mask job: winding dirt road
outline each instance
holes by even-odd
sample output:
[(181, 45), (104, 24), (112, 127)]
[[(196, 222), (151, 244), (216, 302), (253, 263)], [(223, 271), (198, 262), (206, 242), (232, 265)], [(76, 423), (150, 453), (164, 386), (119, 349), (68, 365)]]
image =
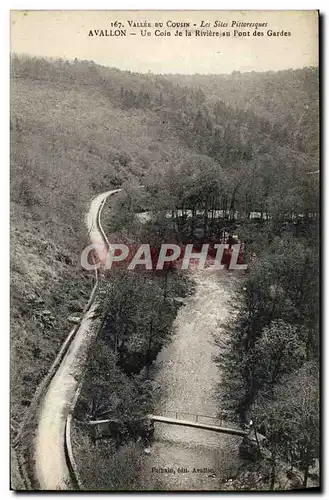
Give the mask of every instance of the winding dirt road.
[[(35, 442), (35, 469), (41, 490), (68, 490), (73, 488), (65, 454), (65, 428), (67, 416), (78, 387), (85, 361), (86, 361), (89, 347), (94, 340), (98, 330), (98, 326), (93, 317), (97, 306), (96, 301), (84, 316), (71, 344), (62, 362), (48, 387), (42, 402)], [(91, 202), (89, 211), (85, 218), (91, 242), (97, 244), (104, 244), (104, 234), (101, 228), (99, 218), (102, 207), (106, 199), (121, 190), (113, 190), (96, 196)]]
[[(237, 278), (228, 272), (220, 271), (216, 274), (196, 271), (192, 274), (196, 285), (195, 294), (189, 300), (186, 306), (180, 309), (174, 324), (176, 333), (170, 345), (161, 352), (156, 361), (155, 380), (162, 389), (155, 414), (161, 415), (166, 410), (216, 416), (218, 408), (216, 402), (215, 391), (219, 382), (219, 372), (213, 360), (213, 356), (219, 350), (214, 344), (213, 334), (220, 328), (219, 323), (234, 314), (230, 303), (234, 289), (237, 283)], [(238, 448), (241, 438), (212, 432), (205, 430), (155, 423), (154, 441), (150, 455), (145, 456), (142, 470), (141, 489), (180, 490), (217, 490), (223, 477), (229, 477), (241, 462), (238, 457)], [(203, 472), (193, 472), (193, 469), (203, 469)], [(168, 472), (161, 471), (169, 468)]]

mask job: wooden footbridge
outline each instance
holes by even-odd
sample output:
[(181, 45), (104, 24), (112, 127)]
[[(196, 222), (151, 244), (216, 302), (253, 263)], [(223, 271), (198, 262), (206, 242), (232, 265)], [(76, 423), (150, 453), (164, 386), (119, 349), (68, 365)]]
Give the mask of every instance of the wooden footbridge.
[[(195, 415), (195, 420), (189, 420), (169, 417), (156, 415), (149, 415), (149, 419), (154, 422), (158, 422), (166, 424), (176, 425), (202, 429), (219, 433), (241, 436), (248, 436), (249, 433), (250, 432), (239, 428), (228, 427), (210, 424), (208, 423), (203, 423), (199, 421), (199, 415)], [(211, 418), (210, 416), (206, 418)]]
[(161, 410), (162, 415), (149, 415), (149, 419), (155, 423), (157, 422), (172, 425), (186, 426), (187, 427), (202, 429), (219, 433), (223, 433), (245, 437), (250, 433), (249, 429), (245, 430), (232, 423), (228, 423), (226, 420), (218, 418), (217, 416), (212, 416), (173, 410)]
[[(217, 417), (213, 416), (176, 411), (168, 410), (164, 410), (162, 415), (153, 415), (155, 414), (148, 415), (148, 419), (154, 423), (158, 423), (182, 426), (193, 428), (201, 429), (218, 433), (222, 433), (244, 437), (249, 435), (251, 429), (243, 429), (231, 423), (230, 424), (225, 420), (221, 420)], [(89, 425), (96, 426), (100, 435), (110, 429), (113, 419), (104, 419), (100, 420), (94, 420), (88, 421)]]

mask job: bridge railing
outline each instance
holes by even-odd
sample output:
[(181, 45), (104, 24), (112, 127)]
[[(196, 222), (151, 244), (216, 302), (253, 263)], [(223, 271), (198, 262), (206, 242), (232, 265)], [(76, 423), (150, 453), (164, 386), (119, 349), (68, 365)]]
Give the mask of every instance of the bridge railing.
[(157, 415), (172, 418), (178, 420), (189, 420), (198, 423), (208, 425), (213, 425), (221, 427), (228, 426), (232, 428), (241, 429), (241, 428), (237, 422), (232, 422), (225, 418), (221, 418), (216, 415), (206, 415), (199, 413), (192, 413), (180, 410), (159, 409), (156, 413)]

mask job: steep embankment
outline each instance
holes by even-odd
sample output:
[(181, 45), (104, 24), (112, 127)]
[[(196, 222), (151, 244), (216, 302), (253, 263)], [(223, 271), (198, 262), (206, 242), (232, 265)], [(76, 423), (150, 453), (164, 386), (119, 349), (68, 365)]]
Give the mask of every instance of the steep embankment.
[[(196, 286), (195, 293), (188, 301), (186, 306), (180, 309), (174, 324), (176, 333), (171, 344), (161, 352), (157, 359), (155, 369), (155, 379), (159, 386), (159, 401), (155, 412), (161, 415), (166, 410), (213, 416), (217, 416), (216, 392), (218, 381), (218, 370), (212, 359), (216, 352), (213, 335), (220, 327), (220, 322), (228, 319), (234, 312), (230, 303), (238, 278), (226, 272), (216, 274), (199, 271), (194, 274)], [(234, 473), (240, 462), (238, 455), (238, 445), (242, 438), (202, 430), (164, 424), (156, 423), (155, 440), (151, 449), (151, 454), (144, 459), (140, 488), (145, 489), (178, 490), (215, 490), (220, 488), (220, 482)], [(174, 472), (161, 472), (161, 469), (171, 468)], [(193, 469), (208, 469), (201, 472), (193, 472)], [(178, 473), (179, 468), (186, 471)]]

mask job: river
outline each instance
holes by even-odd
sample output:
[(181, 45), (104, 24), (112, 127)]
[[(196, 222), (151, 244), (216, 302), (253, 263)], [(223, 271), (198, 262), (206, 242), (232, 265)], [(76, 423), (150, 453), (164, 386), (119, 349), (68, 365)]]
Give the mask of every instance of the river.
[[(215, 393), (220, 381), (220, 373), (212, 358), (220, 349), (214, 344), (213, 334), (221, 331), (220, 323), (234, 315), (231, 302), (234, 290), (238, 283), (238, 278), (235, 274), (225, 271), (214, 272), (194, 271), (190, 274), (195, 283), (195, 293), (188, 300), (185, 306), (180, 308), (174, 324), (175, 333), (171, 344), (162, 350), (156, 361), (154, 371), (154, 380), (160, 389), (159, 400), (154, 414), (163, 415), (167, 410), (180, 412), (179, 418), (189, 419), (186, 413), (216, 416), (218, 410)], [(155, 423), (155, 432), (150, 454), (144, 454), (140, 482), (142, 490), (218, 490), (222, 481), (230, 478), (241, 463), (238, 454), (238, 448), (241, 438), (200, 429)]]

